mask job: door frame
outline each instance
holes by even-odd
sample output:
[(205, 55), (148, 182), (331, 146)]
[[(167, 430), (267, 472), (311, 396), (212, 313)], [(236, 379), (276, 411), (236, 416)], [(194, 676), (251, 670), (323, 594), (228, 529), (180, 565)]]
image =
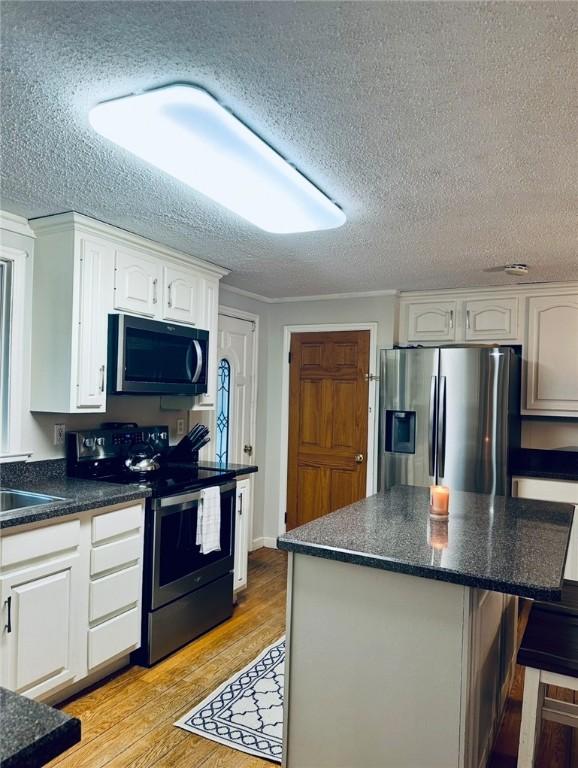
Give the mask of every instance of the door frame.
[[(253, 382), (253, 387), (251, 407), (250, 432), (251, 432), (251, 444), (255, 449), (257, 412), (258, 378), (258, 359), (259, 337), (259, 315), (253, 313), (219, 304), (218, 309), (218, 315), (223, 315), (231, 317), (235, 319), (244, 320), (254, 323), (253, 358), (252, 374)], [(251, 457), (254, 461), (254, 450)], [(216, 414), (216, 399), (214, 413)]]
[(373, 495), (375, 487), (375, 479), (377, 475), (375, 441), (377, 434), (377, 383), (377, 338), (378, 322), (368, 322), (366, 323), (326, 323), (284, 326), (281, 401), (281, 442), (278, 534), (283, 535), (286, 531), (285, 519), (287, 500), (289, 429), (289, 399), (290, 367), (288, 362), (292, 333), (339, 332), (337, 331), (370, 331), (369, 354), (369, 369), (370, 376), (368, 398), (367, 450), (366, 495)]

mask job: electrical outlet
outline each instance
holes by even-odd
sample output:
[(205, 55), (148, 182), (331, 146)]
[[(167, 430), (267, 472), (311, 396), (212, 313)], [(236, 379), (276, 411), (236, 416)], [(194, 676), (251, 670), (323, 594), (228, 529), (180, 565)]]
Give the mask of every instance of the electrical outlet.
[(184, 434), (185, 430), (185, 420), (181, 418), (176, 420), (176, 426), (177, 436), (181, 436)]
[(54, 431), (53, 442), (55, 446), (61, 446), (65, 444), (65, 440), (66, 424), (54, 424)]

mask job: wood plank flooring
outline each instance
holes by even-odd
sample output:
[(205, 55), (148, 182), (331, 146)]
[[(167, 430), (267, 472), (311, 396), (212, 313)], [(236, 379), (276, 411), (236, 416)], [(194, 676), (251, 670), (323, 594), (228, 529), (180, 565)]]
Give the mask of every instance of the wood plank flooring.
[[(286, 554), (278, 550), (262, 549), (250, 554), (248, 589), (241, 597), (232, 619), (187, 646), (151, 669), (131, 666), (62, 705), (65, 711), (80, 718), (82, 722), (82, 742), (49, 765), (61, 768), (129, 768), (268, 768), (272, 768), (270, 763), (225, 747), (174, 727), (173, 723), (239, 669), (250, 662), (264, 647), (278, 639), (285, 630)], [(523, 671), (518, 667), (504, 718), (488, 768), (515, 768), (523, 686)], [(578, 731), (553, 723), (544, 724), (536, 768), (578, 768)], [(366, 768), (397, 768), (392, 765)]]

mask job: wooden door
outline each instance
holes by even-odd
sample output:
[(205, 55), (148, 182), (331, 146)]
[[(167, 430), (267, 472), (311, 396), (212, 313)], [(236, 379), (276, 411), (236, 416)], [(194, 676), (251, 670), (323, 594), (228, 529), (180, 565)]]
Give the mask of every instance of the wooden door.
[(341, 332), (297, 333), (292, 335), (290, 365), (289, 446), (287, 514), (287, 530), (293, 528), (363, 498), (366, 494), (368, 413), (369, 331), (349, 331)]

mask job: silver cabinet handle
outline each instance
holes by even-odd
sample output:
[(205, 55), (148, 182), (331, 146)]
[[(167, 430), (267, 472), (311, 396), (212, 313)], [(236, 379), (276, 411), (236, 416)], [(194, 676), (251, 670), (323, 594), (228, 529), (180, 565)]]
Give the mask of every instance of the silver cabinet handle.
[(469, 308), (466, 312), (466, 326), (467, 330), (470, 330), (471, 325), (470, 324), (470, 312)]
[(157, 298), (157, 293), (158, 279), (154, 277), (153, 282), (153, 304), (157, 304), (158, 296)]
[(449, 325), (450, 329), (453, 329), (454, 327), (454, 311), (452, 310), (451, 309), (449, 314), (450, 316)]
[(11, 610), (12, 596), (8, 596), (5, 601), (5, 604), (7, 608), (7, 622), (4, 628), (8, 634), (12, 632), (12, 619)]
[(105, 392), (104, 391), (105, 385), (105, 366), (103, 363), (100, 367), (100, 384), (99, 388), (101, 393)]
[(239, 515), (242, 516), (243, 512), (243, 493), (240, 493), (239, 496)]
[(172, 306), (172, 283), (169, 283), (168, 288), (168, 307), (171, 308)]

